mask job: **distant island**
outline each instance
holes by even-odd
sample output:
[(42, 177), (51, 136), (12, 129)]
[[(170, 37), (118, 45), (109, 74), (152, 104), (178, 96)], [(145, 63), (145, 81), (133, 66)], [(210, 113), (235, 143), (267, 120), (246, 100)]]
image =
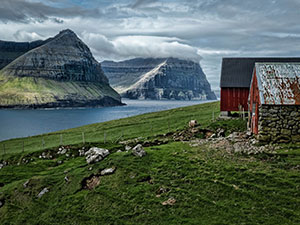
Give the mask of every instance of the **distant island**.
[(65, 107), (86, 107), (113, 106), (122, 105), (120, 95), (110, 86), (107, 78), (102, 71), (101, 64), (95, 60), (87, 45), (80, 40), (74, 32), (68, 29), (62, 31), (57, 35), (44, 41), (39, 41), (28, 43), (25, 42), (21, 43), (0, 41), (0, 108), (42, 108)]
[(210, 85), (199, 63), (188, 60), (184, 60), (175, 58), (136, 58), (134, 59), (119, 62), (109, 61), (105, 61), (101, 63), (103, 70), (108, 78), (111, 85), (123, 97), (133, 99), (152, 99), (159, 100), (163, 99), (186, 100), (213, 100), (217, 99), (215, 94), (211, 89)]

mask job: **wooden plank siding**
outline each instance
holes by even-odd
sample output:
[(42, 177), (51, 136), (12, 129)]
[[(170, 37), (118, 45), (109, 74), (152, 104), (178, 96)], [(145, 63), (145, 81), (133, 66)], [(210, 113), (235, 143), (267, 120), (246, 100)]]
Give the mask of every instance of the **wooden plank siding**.
[(248, 104), (249, 88), (221, 88), (221, 111), (239, 111), (239, 104), (240, 106), (241, 104), (245, 111), (248, 111)]

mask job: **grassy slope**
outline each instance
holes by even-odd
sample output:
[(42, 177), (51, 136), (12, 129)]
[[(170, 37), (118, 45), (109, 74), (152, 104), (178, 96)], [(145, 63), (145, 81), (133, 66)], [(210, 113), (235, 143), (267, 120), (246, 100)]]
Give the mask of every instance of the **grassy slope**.
[(13, 77), (0, 75), (0, 105), (31, 104), (43, 104), (51, 102), (55, 102), (59, 99), (62, 100), (66, 100), (70, 99), (70, 96), (76, 97), (76, 99), (83, 100), (92, 100), (101, 98), (105, 96), (110, 96), (116, 99), (120, 99), (119, 98), (118, 94), (112, 89), (109, 86), (100, 84), (84, 82), (61, 82), (49, 79), (28, 77)]
[[(300, 180), (299, 171), (294, 167), (300, 163), (299, 147), (284, 149), (273, 155), (246, 156), (229, 154), (222, 150), (216, 151), (205, 146), (191, 147), (186, 143), (172, 142), (165, 145), (150, 147), (146, 148), (147, 156), (143, 158), (136, 158), (128, 152), (115, 152), (120, 146), (116, 144), (105, 144), (113, 153), (99, 163), (93, 165), (91, 172), (83, 157), (67, 159), (64, 155), (52, 160), (41, 160), (33, 155), (28, 157), (34, 158), (33, 162), (16, 166), (8, 166), (0, 170), (0, 183), (5, 183), (4, 187), (0, 188), (0, 199), (5, 199), (5, 205), (0, 210), (0, 224), (273, 224), (300, 224), (299, 195)], [(124, 127), (128, 127), (128, 137), (136, 137), (143, 133), (150, 122), (157, 128), (156, 134), (168, 132), (167, 117), (179, 128), (184, 126), (193, 114), (204, 125), (210, 125), (211, 112), (217, 108), (217, 103), (211, 103), (202, 105), (143, 115), (131, 118), (92, 125), (66, 131), (76, 140), (77, 132), (84, 130), (88, 133), (97, 133), (91, 139), (94, 143), (90, 145), (103, 146), (100, 135), (101, 129), (108, 128), (118, 134)], [(101, 177), (99, 186), (91, 191), (81, 189), (81, 182), (83, 178), (110, 166), (115, 166), (118, 170), (112, 175)], [(176, 203), (172, 206), (163, 206), (161, 203), (171, 197), (176, 198)], [(51, 190), (40, 199), (35, 197), (45, 186)], [(234, 129), (233, 125), (242, 124), (238, 121), (222, 122), (221, 126), (228, 126)], [(35, 154), (40, 154), (34, 143), (36, 137), (24, 140), (31, 141)], [(16, 161), (21, 160), (22, 154), (15, 154), (7, 156)], [(157, 190), (162, 187), (169, 190), (157, 197)], [(30, 183), (27, 188), (23, 188), (23, 183), (30, 178)], [(69, 184), (64, 181), (64, 176), (69, 176)], [(11, 145), (19, 140), (10, 140)], [(60, 160), (65, 162), (60, 165), (56, 164)], [(44, 136), (46, 138), (55, 134), (49, 134)]]

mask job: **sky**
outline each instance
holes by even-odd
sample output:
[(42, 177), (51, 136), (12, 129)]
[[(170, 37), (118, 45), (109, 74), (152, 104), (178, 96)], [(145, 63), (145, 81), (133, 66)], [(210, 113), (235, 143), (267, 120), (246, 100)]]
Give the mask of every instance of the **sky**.
[(72, 30), (89, 46), (97, 60), (123, 60), (138, 57), (175, 57), (192, 60), (200, 63), (214, 91), (219, 89), (220, 72), (222, 57), (291, 56), (300, 56), (300, 0), (294, 0), (81, 0), (0, 0), (0, 40), (15, 41), (31, 41), (55, 36), (58, 32), (67, 28)]

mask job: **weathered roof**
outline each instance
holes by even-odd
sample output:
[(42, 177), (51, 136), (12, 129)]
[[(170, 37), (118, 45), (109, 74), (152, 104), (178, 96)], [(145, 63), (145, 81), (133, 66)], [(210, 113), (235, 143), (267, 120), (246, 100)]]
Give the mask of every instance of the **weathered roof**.
[(256, 73), (258, 84), (258, 88), (260, 93), (261, 104), (282, 105), (300, 105), (300, 63), (256, 63), (255, 66)]
[(253, 71), (254, 66), (256, 62), (300, 62), (300, 58), (295, 58), (291, 57), (289, 58), (285, 57), (281, 58), (277, 57), (270, 58), (265, 57), (261, 58), (223, 58), (222, 62), (221, 75), (220, 87), (230, 87), (249, 88), (251, 82)]

